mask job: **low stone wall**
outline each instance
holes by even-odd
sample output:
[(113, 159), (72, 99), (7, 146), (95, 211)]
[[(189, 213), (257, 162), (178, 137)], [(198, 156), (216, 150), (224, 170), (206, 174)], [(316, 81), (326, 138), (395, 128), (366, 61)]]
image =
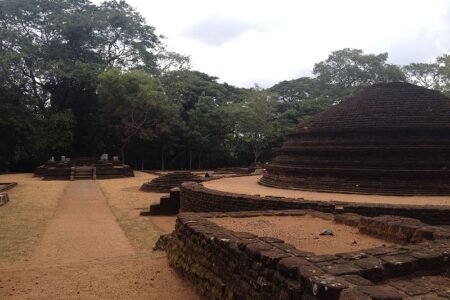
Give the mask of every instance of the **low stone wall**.
[(427, 225), (416, 219), (403, 217), (386, 215), (374, 217), (367, 217), (351, 213), (335, 214), (334, 219), (335, 223), (340, 223), (352, 226), (358, 227), (360, 232), (386, 240), (398, 243), (416, 243), (428, 240), (450, 239), (450, 229), (446, 227)]
[(15, 187), (16, 185), (17, 187), (17, 182), (12, 182), (4, 183), (0, 182), (0, 192), (3, 192), (11, 189)]
[[(192, 282), (200, 294), (211, 299), (402, 299), (410, 295), (408, 290), (417, 291), (417, 285), (413, 282), (407, 281), (397, 285), (389, 283), (389, 280), (406, 276), (437, 274), (448, 274), (450, 265), (449, 254), (450, 240), (435, 240), (417, 244), (366, 249), (361, 251), (331, 255), (316, 255), (302, 251), (278, 239), (269, 237), (259, 237), (249, 233), (235, 232), (223, 228), (208, 220), (209, 217), (223, 217), (227, 216), (240, 217), (263, 215), (303, 215), (311, 212), (299, 211), (262, 211), (256, 212), (213, 213), (180, 213), (178, 217), (175, 230), (167, 247), (169, 263)], [(341, 222), (352, 222), (363, 223), (371, 218), (349, 215), (341, 215)], [(435, 291), (421, 287), (424, 292), (420, 295), (426, 295)], [(376, 225), (375, 221), (365, 223)], [(446, 293), (444, 285), (442, 293)]]
[(366, 216), (393, 215), (414, 218), (428, 224), (450, 225), (450, 206), (426, 206), (406, 205), (384, 204), (362, 203), (355, 203), (335, 201), (311, 201), (302, 199), (275, 197), (264, 197), (230, 193), (209, 189), (197, 183), (188, 182), (181, 185), (181, 211), (188, 212), (223, 212), (257, 210), (307, 209), (312, 209), (324, 212), (343, 213), (354, 213)]

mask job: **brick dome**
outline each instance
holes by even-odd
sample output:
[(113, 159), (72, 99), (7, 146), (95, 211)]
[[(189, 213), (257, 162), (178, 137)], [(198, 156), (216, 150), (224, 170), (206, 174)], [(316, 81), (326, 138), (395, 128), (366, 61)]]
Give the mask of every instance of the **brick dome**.
[(300, 123), (293, 133), (287, 135), (286, 140), (270, 166), (267, 167), (268, 172), (259, 182), (264, 185), (283, 188), (354, 193), (408, 195), (441, 195), (450, 194), (450, 99), (439, 92), (406, 83), (384, 83), (374, 85), (335, 106)]

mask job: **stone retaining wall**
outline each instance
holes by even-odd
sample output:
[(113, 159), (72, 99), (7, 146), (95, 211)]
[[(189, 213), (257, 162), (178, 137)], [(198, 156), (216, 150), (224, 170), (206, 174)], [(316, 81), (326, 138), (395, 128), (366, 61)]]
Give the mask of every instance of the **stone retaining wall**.
[[(302, 251), (278, 239), (269, 237), (259, 237), (253, 234), (231, 231), (217, 225), (206, 218), (211, 217), (222, 217), (226, 216), (241, 217), (262, 215), (305, 215), (306, 211), (262, 211), (256, 212), (213, 213), (180, 213), (178, 217), (175, 230), (167, 247), (169, 263), (191, 281), (200, 294), (211, 299), (403, 299), (419, 289), (409, 280), (394, 284), (390, 280), (407, 276), (438, 274), (448, 274), (450, 265), (449, 254), (450, 240), (433, 240), (418, 244), (373, 248), (355, 252), (330, 255), (316, 255)], [(340, 215), (340, 222), (362, 224), (377, 234), (383, 235), (383, 227), (376, 224), (383, 224), (393, 232), (398, 224), (392, 223), (393, 219), (386, 220), (349, 215)], [(425, 286), (421, 289), (422, 296), (437, 292)], [(439, 292), (446, 293), (444, 285)], [(420, 224), (409, 224), (415, 226)]]
[(4, 192), (13, 188), (16, 186), (17, 186), (17, 182), (12, 182), (4, 183), (0, 182), (0, 192)]
[(223, 212), (257, 210), (307, 209), (312, 209), (324, 212), (343, 213), (354, 213), (366, 216), (393, 215), (414, 218), (428, 224), (450, 225), (450, 206), (428, 206), (362, 203), (355, 203), (335, 201), (313, 201), (301, 199), (276, 197), (264, 197), (230, 193), (209, 189), (197, 183), (188, 182), (181, 185), (181, 211), (188, 212)]

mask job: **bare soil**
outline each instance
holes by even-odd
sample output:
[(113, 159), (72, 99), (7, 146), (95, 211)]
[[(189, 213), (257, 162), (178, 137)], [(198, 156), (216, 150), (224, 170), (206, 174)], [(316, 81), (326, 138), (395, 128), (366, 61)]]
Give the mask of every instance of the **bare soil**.
[(269, 196), (296, 198), (302, 198), (306, 200), (337, 201), (364, 203), (406, 204), (417, 205), (429, 205), (450, 206), (450, 196), (393, 196), (371, 195), (315, 192), (296, 190), (282, 189), (267, 187), (257, 183), (261, 176), (245, 176), (241, 177), (225, 178), (206, 182), (202, 184), (208, 188), (221, 191), (250, 195)]
[[(307, 216), (268, 216), (241, 218), (234, 218), (230, 217), (209, 219), (217, 224), (230, 230), (241, 232), (248, 232), (259, 236), (274, 237), (282, 240), (293, 245), (298, 249), (320, 255), (355, 251), (385, 245), (392, 245), (383, 240), (359, 233), (358, 228), (337, 223), (317, 217)], [(319, 234), (326, 229), (331, 229), (334, 235), (330, 236)]]
[(200, 299), (195, 294), (189, 283), (170, 268), (165, 255), (156, 256), (151, 254), (143, 256), (137, 255), (85, 261), (59, 265), (37, 265), (24, 267), (4, 268), (0, 269), (0, 299), (128, 299)]
[[(198, 299), (189, 282), (174, 272), (168, 265), (164, 252), (151, 252), (151, 247), (146, 248), (141, 235), (150, 235), (152, 240), (161, 233), (170, 228), (174, 221), (169, 219), (161, 222), (161, 228), (154, 224), (151, 219), (142, 217), (139, 221), (133, 219), (139, 212), (138, 208), (150, 199), (137, 203), (125, 196), (136, 193), (141, 193), (155, 199), (161, 195), (151, 195), (130, 189), (129, 184), (137, 185), (139, 178), (134, 182), (127, 182), (123, 187), (119, 178), (110, 182), (86, 180), (70, 182), (63, 182), (68, 185), (58, 203), (56, 211), (48, 223), (44, 233), (30, 260), (24, 263), (12, 263), (0, 267), (0, 299), (160, 299)], [(21, 214), (21, 210), (15, 210), (10, 213), (17, 218)], [(127, 190), (114, 196), (116, 188)], [(22, 220), (31, 229), (33, 224)], [(14, 230), (16, 224), (5, 229)], [(122, 223), (116, 221), (115, 215), (119, 217)], [(137, 236), (136, 231), (146, 230)], [(37, 197), (36, 202), (45, 201)], [(38, 215), (45, 212), (33, 211)], [(136, 236), (136, 240), (126, 238)], [(12, 230), (9, 235), (17, 234)], [(111, 196), (107, 200), (104, 194)], [(10, 224), (15, 222), (11, 217)], [(127, 198), (120, 201), (121, 196)], [(24, 246), (19, 243), (16, 247)], [(100, 189), (101, 184), (105, 189)]]

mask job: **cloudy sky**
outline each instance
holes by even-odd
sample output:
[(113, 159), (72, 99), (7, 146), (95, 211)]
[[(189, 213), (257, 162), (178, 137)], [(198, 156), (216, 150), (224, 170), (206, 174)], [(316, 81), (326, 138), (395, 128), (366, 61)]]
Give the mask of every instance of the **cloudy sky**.
[(331, 51), (347, 47), (361, 49), (366, 53), (389, 52), (389, 63), (406, 64), (412, 62), (429, 62), (442, 53), (450, 51), (450, 1), (446, 0), (415, 1), (417, 0), (338, 1), (312, 0), (308, 1), (294, 0), (238, 0), (187, 0), (126, 0), (144, 16), (149, 24), (156, 27), (158, 33), (167, 37), (166, 42), (170, 49), (191, 56), (193, 69), (219, 77), (220, 81), (247, 88), (255, 83), (267, 88), (280, 81), (311, 75), (314, 63), (324, 60)]

